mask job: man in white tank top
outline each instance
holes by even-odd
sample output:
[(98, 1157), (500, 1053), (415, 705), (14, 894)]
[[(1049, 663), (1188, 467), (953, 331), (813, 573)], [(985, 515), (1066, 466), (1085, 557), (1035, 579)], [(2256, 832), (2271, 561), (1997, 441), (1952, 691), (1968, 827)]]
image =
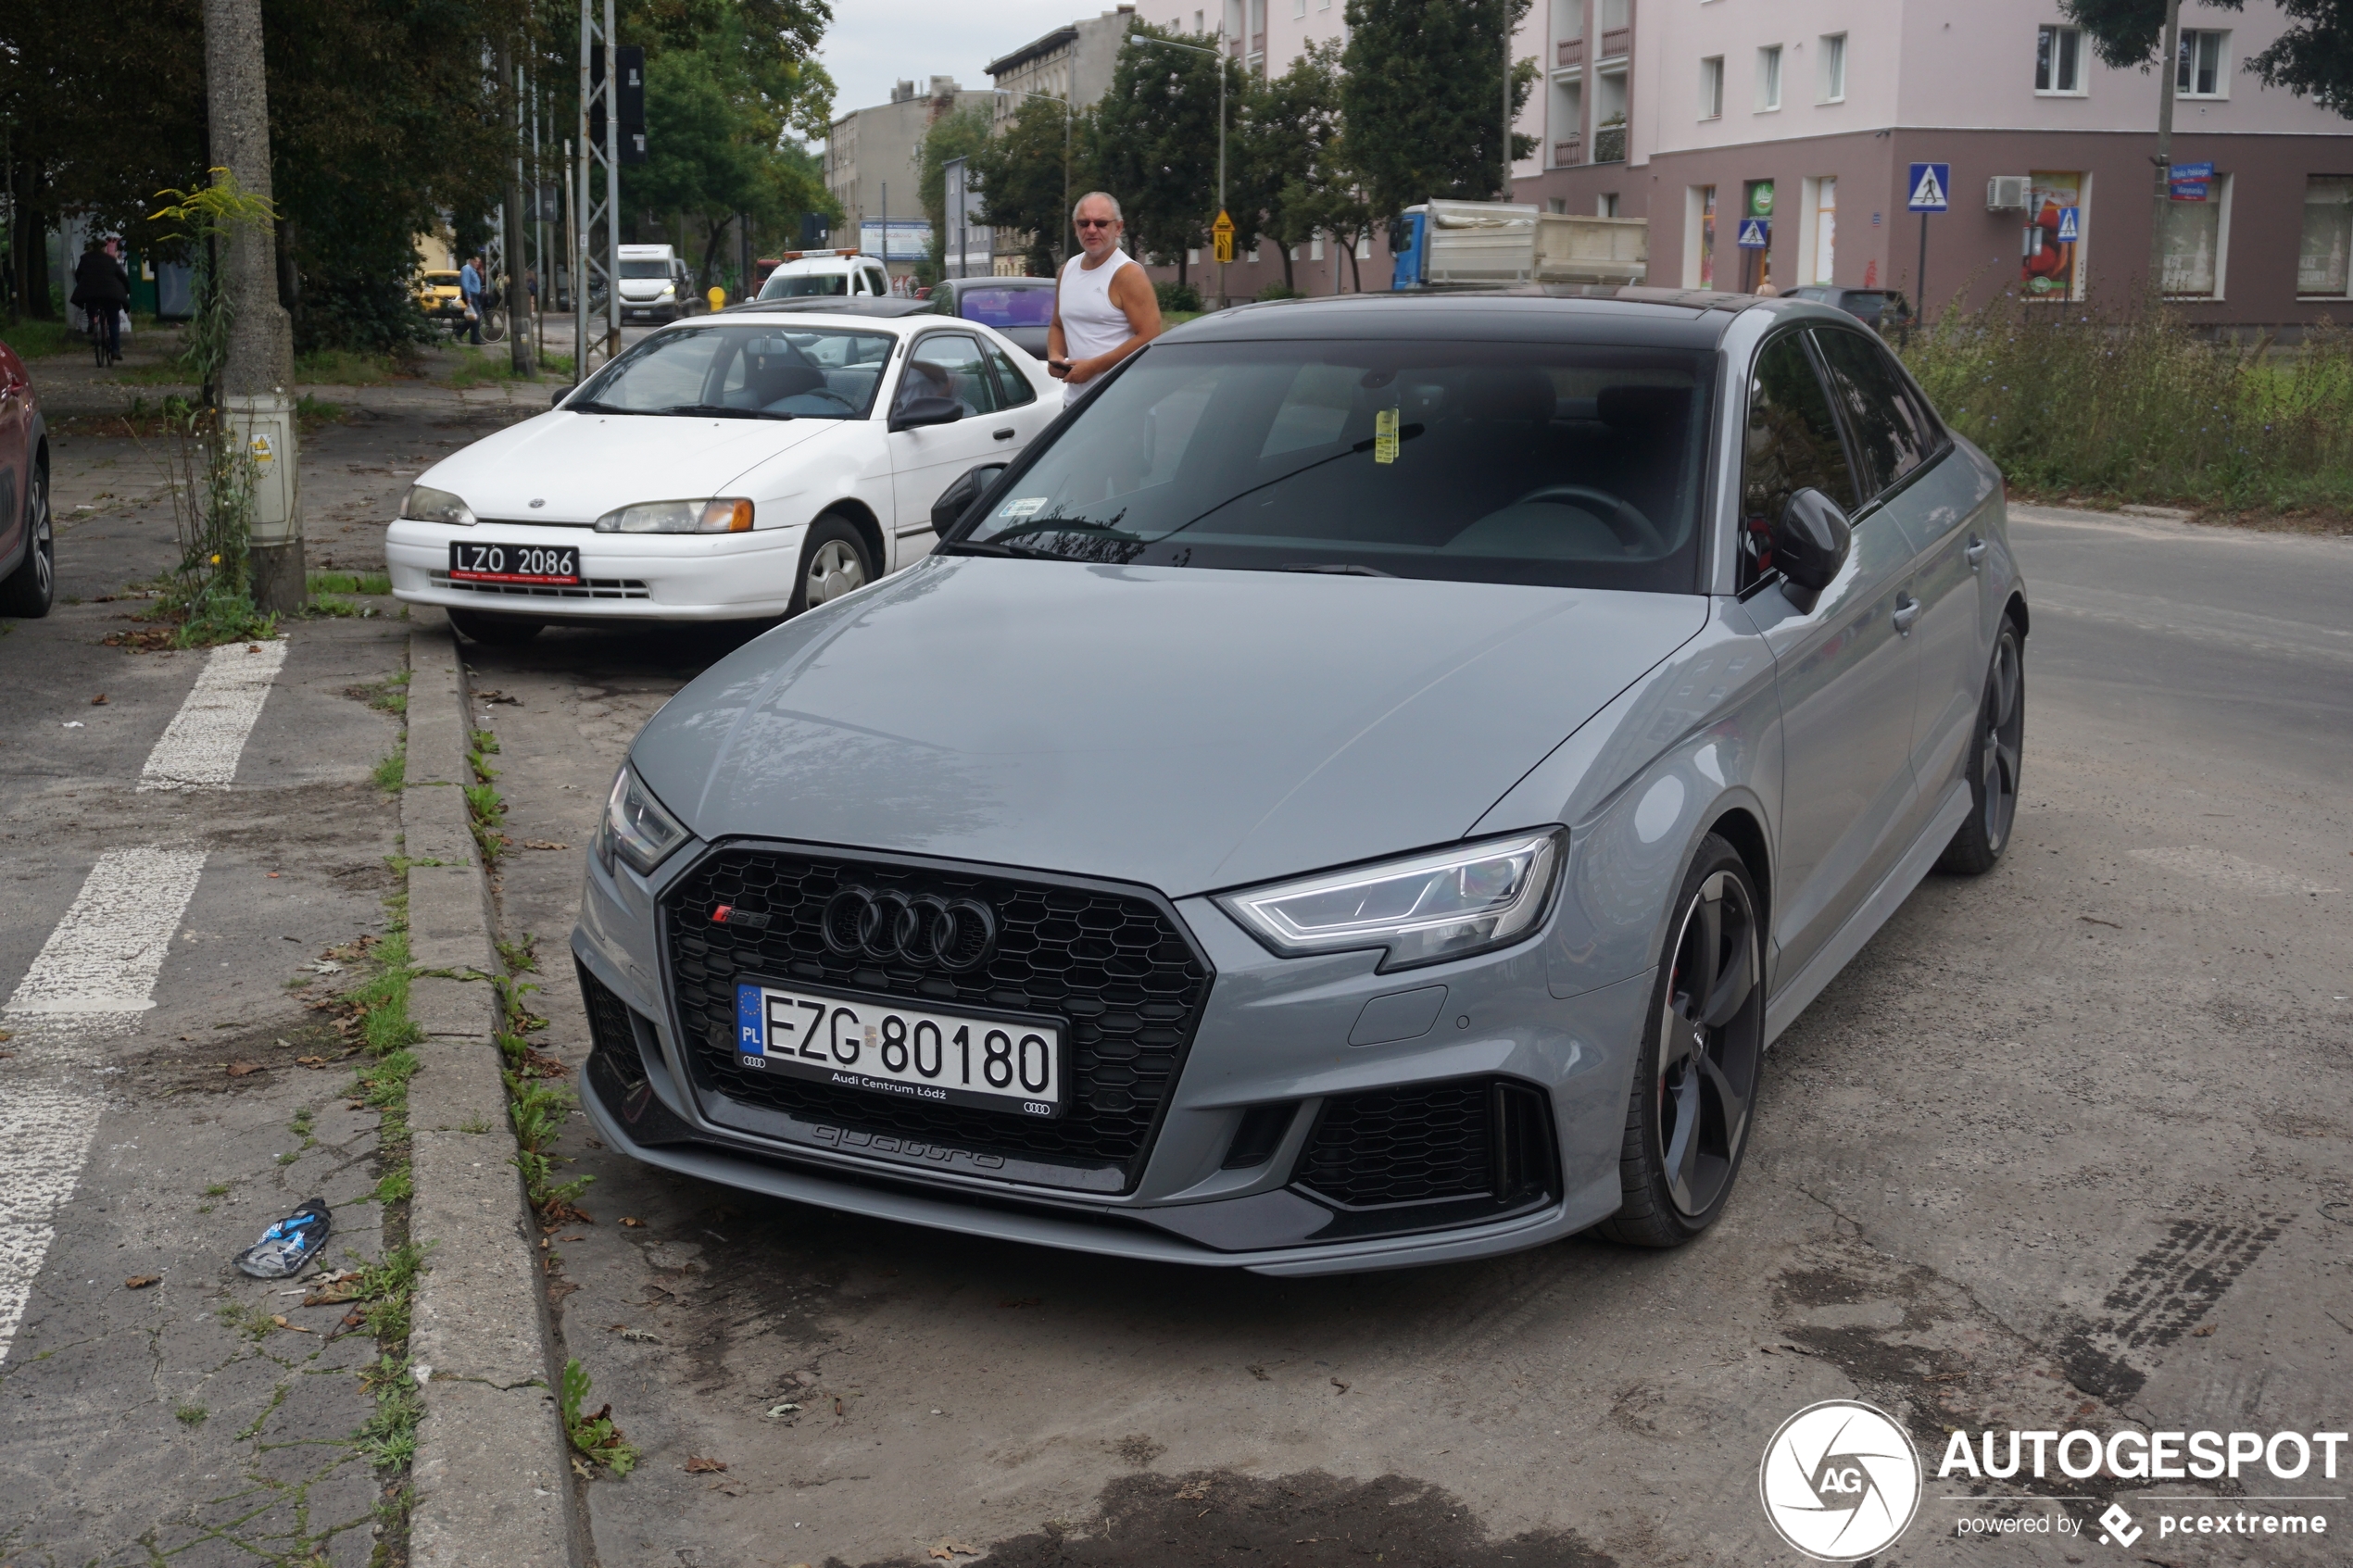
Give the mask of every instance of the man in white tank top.
[(1048, 372), (1065, 382), (1065, 404), (1080, 396), (1084, 387), (1159, 334), (1162, 325), (1156, 295), (1144, 270), (1118, 247), (1125, 226), (1116, 199), (1100, 190), (1082, 196), (1074, 207), (1074, 221), (1082, 252), (1066, 262), (1058, 279), (1053, 316), (1048, 331)]

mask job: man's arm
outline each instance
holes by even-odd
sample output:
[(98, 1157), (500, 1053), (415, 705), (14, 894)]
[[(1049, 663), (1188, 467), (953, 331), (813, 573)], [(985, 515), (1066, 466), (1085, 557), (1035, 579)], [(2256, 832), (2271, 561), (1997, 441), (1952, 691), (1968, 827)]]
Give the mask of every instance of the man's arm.
[[(1131, 330), (1129, 336), (1109, 352), (1079, 361), (1072, 366), (1067, 379), (1075, 384), (1082, 384), (1105, 372), (1161, 333), (1163, 323), (1155, 292), (1141, 264), (1129, 262), (1112, 279), (1108, 291), (1111, 301), (1124, 312)], [(1055, 329), (1050, 329), (1050, 345), (1053, 340)]]

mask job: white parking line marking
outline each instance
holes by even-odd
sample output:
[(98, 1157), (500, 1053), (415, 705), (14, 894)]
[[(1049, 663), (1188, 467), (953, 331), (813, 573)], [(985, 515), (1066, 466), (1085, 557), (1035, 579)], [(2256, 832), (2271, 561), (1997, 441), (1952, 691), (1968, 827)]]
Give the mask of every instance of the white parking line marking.
[(18, 1326), (55, 1233), (51, 1221), (71, 1195), (89, 1149), (100, 1109), (97, 1099), (67, 1084), (14, 1085), (0, 1104), (0, 1365), (5, 1365)]
[(288, 641), (280, 639), (255, 645), (234, 643), (215, 649), (183, 704), (146, 759), (138, 790), (227, 789), (232, 784), (245, 743), (286, 655)]
[(107, 852), (94, 867), (76, 899), (53, 932), (6, 1006), (8, 1014), (129, 1015), (124, 1023), (153, 1006), (151, 991), (173, 934), (193, 894), (206, 856), (203, 850), (145, 847)]

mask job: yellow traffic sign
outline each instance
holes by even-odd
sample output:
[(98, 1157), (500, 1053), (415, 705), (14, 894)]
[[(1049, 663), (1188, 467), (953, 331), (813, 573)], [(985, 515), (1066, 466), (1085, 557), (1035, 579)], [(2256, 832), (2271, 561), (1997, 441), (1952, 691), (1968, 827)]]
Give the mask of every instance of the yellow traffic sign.
[(1221, 209), (1212, 227), (1215, 259), (1221, 263), (1230, 263), (1233, 259), (1235, 226), (1228, 213)]

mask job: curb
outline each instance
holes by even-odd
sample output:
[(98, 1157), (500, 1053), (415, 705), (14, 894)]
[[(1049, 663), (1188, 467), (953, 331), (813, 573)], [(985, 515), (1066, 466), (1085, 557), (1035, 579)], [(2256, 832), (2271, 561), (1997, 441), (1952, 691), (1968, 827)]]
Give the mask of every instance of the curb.
[(405, 854), (414, 861), (407, 872), (411, 963), (421, 972), (411, 985), (410, 1014), (424, 1032), (409, 1092), (413, 1189), (409, 1233), (430, 1251), (414, 1302), (410, 1362), (426, 1375), (411, 1486), (409, 1562), (415, 1568), (570, 1568), (575, 1559), (570, 1475), (556, 1398), (559, 1374), (508, 1112), (496, 1034), (498, 1016), (488, 885), (470, 828), (463, 786), (472, 782), (459, 653), (448, 631), (418, 629), (410, 633), (407, 774), (400, 805)]

